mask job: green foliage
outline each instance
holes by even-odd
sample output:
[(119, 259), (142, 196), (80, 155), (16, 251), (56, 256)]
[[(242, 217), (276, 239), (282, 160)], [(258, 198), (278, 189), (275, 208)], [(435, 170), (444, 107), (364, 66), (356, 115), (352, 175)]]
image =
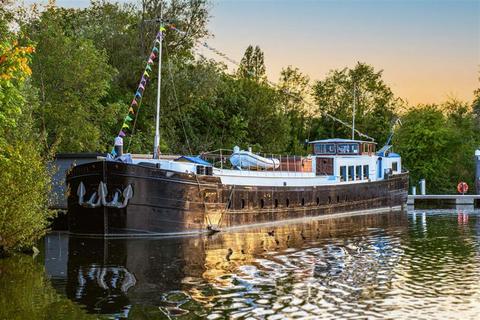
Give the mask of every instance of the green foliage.
[[(356, 129), (374, 138), (380, 143), (384, 143), (388, 137), (391, 127), (396, 116), (395, 111), (402, 103), (401, 99), (396, 98), (389, 87), (382, 81), (382, 71), (375, 71), (373, 67), (364, 63), (359, 63), (352, 69), (332, 70), (324, 80), (317, 81), (314, 87), (314, 97), (320, 112), (325, 112), (347, 122), (351, 122), (353, 112), (354, 88), (356, 99)], [(323, 125), (316, 128), (316, 134), (320, 136), (351, 138), (351, 129), (336, 122), (327, 117), (321, 116)]]
[(33, 84), (40, 89), (40, 106), (36, 113), (37, 125), (41, 130), (46, 150), (54, 149), (60, 152), (101, 151), (105, 150), (107, 142), (103, 140), (102, 133), (107, 117), (111, 119), (118, 117), (119, 107), (115, 104), (102, 104), (102, 99), (107, 95), (115, 70), (108, 64), (105, 52), (96, 49), (91, 40), (82, 38), (74, 34), (69, 35), (67, 26), (72, 11), (65, 9), (50, 8), (41, 13), (40, 19), (29, 27), (29, 34), (32, 40), (37, 43), (36, 52), (33, 59)]
[(264, 60), (264, 54), (258, 45), (254, 49), (252, 45), (249, 45), (246, 50), (242, 59), (240, 62), (240, 65), (237, 71), (237, 75), (242, 78), (255, 80), (256, 81), (264, 81), (266, 78), (266, 70)]
[(402, 125), (395, 131), (394, 142), (395, 150), (401, 154), (404, 166), (410, 171), (411, 182), (415, 184), (424, 177), (427, 181), (427, 191), (434, 194), (455, 193), (458, 181), (464, 181), (473, 187), (474, 175), (474, 151), (480, 141), (479, 129), (475, 124), (475, 120), (467, 105), (456, 101), (451, 101), (441, 106), (431, 105), (420, 105), (408, 111), (402, 118)]
[(291, 153), (296, 154), (302, 154), (306, 152), (304, 145), (305, 141), (310, 139), (311, 120), (313, 116), (313, 111), (308, 103), (311, 90), (309, 77), (301, 73), (299, 69), (288, 66), (286, 69), (282, 69), (278, 86), (279, 92), (284, 108), (285, 114), (289, 121), (288, 144), (287, 150)]
[[(10, 33), (5, 33), (5, 37), (0, 40), (0, 102), (0, 188), (2, 196), (0, 198), (0, 255), (32, 246), (45, 232), (49, 218), (54, 214), (47, 209), (47, 197), (50, 182), (45, 163), (35, 140), (36, 136), (31, 131), (31, 107), (36, 104), (36, 92), (29, 84), (25, 82), (30, 72), (28, 64), (29, 54), (33, 51), (33, 47), (23, 47), (18, 45), (18, 41)], [(0, 14), (0, 26), (8, 23), (4, 16)]]

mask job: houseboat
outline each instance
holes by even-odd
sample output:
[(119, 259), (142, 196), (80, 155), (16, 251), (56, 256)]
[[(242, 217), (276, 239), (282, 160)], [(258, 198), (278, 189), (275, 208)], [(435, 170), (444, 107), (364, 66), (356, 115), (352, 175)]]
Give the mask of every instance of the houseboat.
[(310, 156), (292, 156), (262, 155), (235, 147), (230, 151), (221, 150), (194, 156), (165, 157), (159, 154), (160, 73), (163, 26), (157, 35), (147, 66), (125, 121), (131, 121), (135, 114), (135, 108), (140, 105), (153, 60), (158, 57), (158, 75), (156, 130), (153, 157), (132, 157), (122, 151), (125, 122), (115, 140), (115, 146), (111, 156), (72, 167), (67, 176), (69, 229), (71, 233), (107, 236), (147, 236), (192, 234), (239, 228), (255, 225), (277, 224), (334, 215), (350, 215), (368, 212), (400, 209), (406, 203), (408, 186), (408, 173), (402, 169), (401, 158), (388, 145), (377, 151), (375, 142), (350, 139), (329, 139), (310, 142)]
[(408, 174), (402, 170), (401, 157), (386, 147), (377, 152), (375, 143), (364, 141), (340, 139), (317, 140), (310, 143), (312, 154), (308, 156), (267, 157), (236, 149), (229, 155), (182, 156), (175, 159), (129, 158), (105, 159), (73, 167), (67, 177), (69, 192), (68, 200), (70, 233), (117, 235), (172, 235), (207, 232), (263, 224), (276, 224), (295, 220), (335, 214), (349, 214), (401, 209), (406, 202), (408, 186)]

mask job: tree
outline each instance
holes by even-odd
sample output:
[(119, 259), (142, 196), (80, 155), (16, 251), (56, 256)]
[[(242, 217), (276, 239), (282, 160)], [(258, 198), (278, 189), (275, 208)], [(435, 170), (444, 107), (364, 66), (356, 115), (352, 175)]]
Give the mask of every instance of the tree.
[(40, 107), (37, 111), (36, 117), (43, 136), (45, 150), (53, 149), (60, 152), (105, 151), (108, 141), (105, 141), (106, 137), (102, 135), (106, 120), (118, 118), (119, 105), (103, 104), (102, 100), (107, 96), (115, 69), (108, 65), (105, 51), (97, 50), (91, 41), (74, 34), (69, 35), (67, 24), (72, 11), (68, 9), (62, 9), (51, 7), (41, 13), (39, 20), (33, 21), (27, 28), (32, 40), (37, 42), (37, 50), (33, 60), (33, 84), (40, 89)]
[(237, 71), (237, 74), (240, 78), (251, 79), (258, 82), (266, 80), (266, 70), (264, 60), (264, 54), (258, 45), (254, 49), (252, 45), (249, 45), (246, 50), (242, 59), (241, 60), (240, 65)]
[(480, 134), (473, 115), (467, 104), (452, 100), (440, 106), (434, 105), (419, 105), (409, 110), (402, 118), (402, 125), (395, 130), (394, 141), (395, 151), (399, 152), (402, 156), (404, 167), (410, 171), (411, 182), (415, 184), (422, 178), (427, 179), (427, 188), (429, 193), (455, 193), (458, 181), (465, 181), (473, 186), (474, 178), (474, 167), (473, 156), (475, 148), (480, 141)]
[[(373, 67), (363, 63), (359, 63), (352, 69), (332, 70), (324, 80), (317, 81), (314, 87), (314, 98), (321, 114), (325, 112), (347, 122), (351, 122), (353, 112), (354, 90), (356, 99), (356, 129), (374, 138), (381, 143), (385, 142), (389, 134), (391, 125), (396, 117), (396, 108), (403, 103), (400, 99), (395, 97), (391, 90), (382, 79), (382, 71), (375, 71)], [(318, 127), (316, 135), (323, 135), (331, 137), (351, 137), (351, 129), (322, 115), (321, 120), (322, 125)]]
[(284, 108), (284, 112), (289, 121), (289, 140), (287, 150), (294, 154), (300, 154), (305, 153), (304, 142), (310, 138), (309, 134), (312, 116), (313, 116), (310, 104), (310, 94), (311, 90), (309, 77), (301, 73), (299, 69), (289, 66), (286, 68), (282, 69), (278, 86), (279, 93), (281, 97)]
[(36, 137), (29, 126), (30, 112), (29, 106), (35, 103), (35, 92), (28, 82), (31, 72), (29, 64), (30, 58), (34, 50), (32, 46), (21, 46), (16, 36), (8, 31), (9, 15), (0, 7), (0, 28), (2, 35), (0, 39), (0, 180), (0, 188), (2, 192), (0, 199), (0, 256), (32, 246), (45, 232), (49, 218), (53, 216), (53, 212), (47, 209), (47, 203), (50, 181), (44, 160), (40, 155), (40, 151), (37, 145)]

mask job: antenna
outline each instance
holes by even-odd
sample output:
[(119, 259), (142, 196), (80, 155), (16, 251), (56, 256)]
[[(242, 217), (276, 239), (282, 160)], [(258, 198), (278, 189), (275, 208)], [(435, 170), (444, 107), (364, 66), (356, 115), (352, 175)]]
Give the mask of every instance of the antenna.
[(352, 124), (352, 140), (356, 139), (355, 138), (355, 124), (356, 106), (356, 90), (355, 81), (353, 84), (353, 107)]

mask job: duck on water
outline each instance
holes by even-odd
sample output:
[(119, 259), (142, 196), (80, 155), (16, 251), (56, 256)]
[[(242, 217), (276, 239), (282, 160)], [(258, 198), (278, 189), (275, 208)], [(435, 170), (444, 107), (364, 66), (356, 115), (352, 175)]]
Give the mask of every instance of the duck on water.
[[(401, 209), (406, 202), (408, 186), (408, 173), (402, 169), (401, 157), (391, 151), (391, 146), (387, 145), (377, 152), (375, 142), (351, 139), (329, 139), (310, 142), (310, 156), (291, 156), (261, 155), (236, 147), (231, 151), (220, 150), (196, 156), (160, 156), (159, 149), (160, 84), (157, 90), (157, 110), (153, 157), (133, 157), (129, 154), (122, 154), (125, 122), (115, 141), (115, 148), (108, 157), (73, 167), (67, 175), (69, 229), (71, 233), (106, 236), (146, 236), (191, 234), (266, 224), (275, 224), (334, 215), (351, 215), (373, 211), (388, 211)], [(151, 70), (153, 59), (158, 57), (158, 70), (160, 75), (162, 42), (164, 27), (158, 33), (144, 74), (125, 121), (132, 120), (148, 80), (147, 70)]]

